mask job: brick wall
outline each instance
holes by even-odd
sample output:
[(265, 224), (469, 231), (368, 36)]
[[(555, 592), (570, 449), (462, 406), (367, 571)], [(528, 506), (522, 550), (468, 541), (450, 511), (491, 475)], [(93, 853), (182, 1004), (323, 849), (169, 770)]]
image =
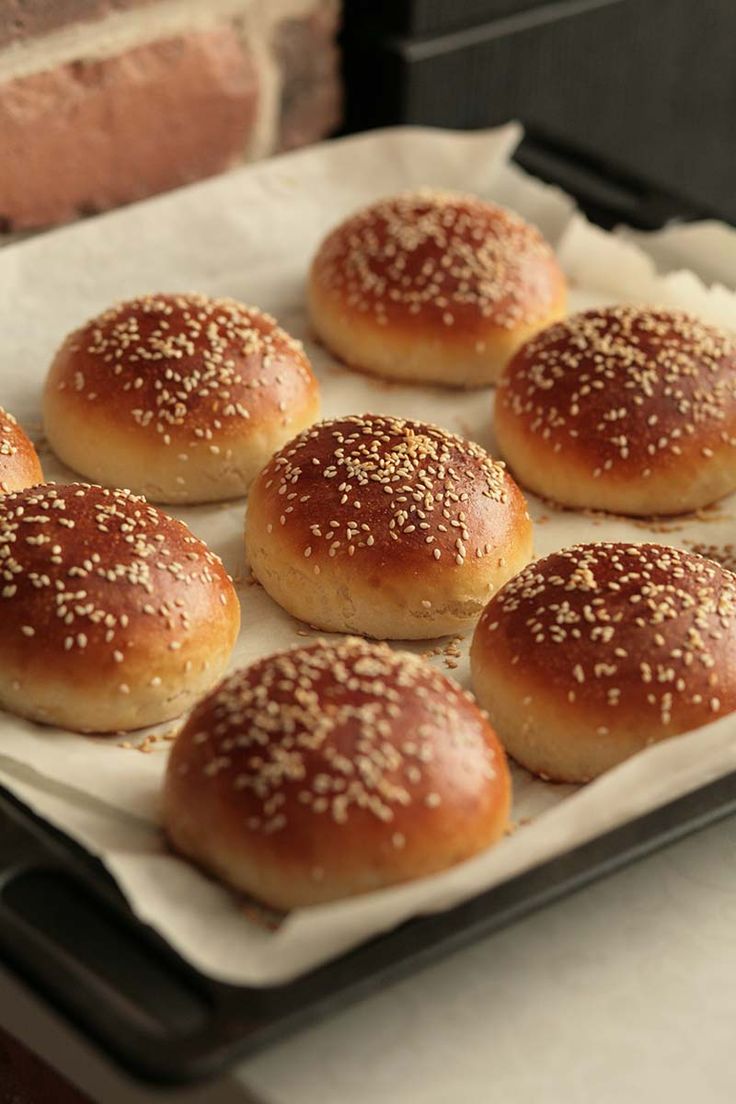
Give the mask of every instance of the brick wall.
[(235, 163), (314, 141), (336, 129), (341, 107), (336, 39), (341, 0), (4, 0), (0, 5), (0, 231), (10, 232), (55, 224), (131, 201), (220, 171)]

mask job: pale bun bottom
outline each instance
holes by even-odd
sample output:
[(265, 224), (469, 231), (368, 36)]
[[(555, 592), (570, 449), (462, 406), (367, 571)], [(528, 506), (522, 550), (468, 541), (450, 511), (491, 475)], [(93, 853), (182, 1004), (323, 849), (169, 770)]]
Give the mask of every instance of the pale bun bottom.
[(591, 711), (563, 701), (546, 691), (544, 684), (527, 677), (521, 669), (523, 658), (514, 666), (499, 661), (475, 638), (471, 650), (471, 674), (473, 691), (480, 706), (486, 711), (502, 745), (514, 761), (534, 774), (547, 780), (568, 783), (587, 783), (655, 742), (677, 734), (677, 729), (650, 723), (651, 718), (639, 719), (626, 713), (612, 725), (609, 709), (604, 716), (593, 716)]
[(257, 427), (251, 422), (245, 422), (243, 432), (210, 440), (164, 443), (159, 434), (142, 431), (135, 432), (106, 421), (102, 431), (90, 431), (90, 419), (94, 419), (93, 409), (85, 416), (76, 403), (65, 402), (64, 393), (53, 390), (46, 392), (44, 408), (45, 432), (51, 448), (64, 464), (90, 481), (108, 487), (124, 487), (159, 504), (200, 503), (223, 501), (244, 496), (258, 473), (276, 451), (295, 435), (314, 421), (320, 412), (318, 399), (308, 402), (298, 410), (263, 422)]
[(508, 362), (521, 345), (538, 332), (565, 316), (565, 300), (563, 295), (555, 306), (532, 324), (520, 324), (510, 329), (487, 323), (463, 335), (457, 327), (446, 327), (446, 334), (427, 327), (423, 333), (415, 321), (406, 326), (377, 323), (373, 318), (355, 311), (348, 311), (316, 285), (312, 278), (309, 289), (309, 308), (314, 331), (324, 345), (348, 366), (389, 380), (470, 389), (496, 384)]
[(584, 461), (571, 453), (553, 452), (497, 403), (495, 415), (495, 434), (499, 452), (520, 485), (539, 496), (569, 508), (598, 510), (618, 514), (643, 517), (677, 515), (694, 511), (710, 505), (736, 490), (736, 449), (728, 444), (715, 445), (709, 457), (691, 448), (667, 468), (634, 478), (624, 473), (617, 474), (598, 470), (595, 459)]
[(477, 561), (468, 560), (462, 568), (454, 564), (431, 572), (431, 582), (421, 578), (417, 583), (409, 572), (404, 576), (397, 572), (367, 581), (353, 561), (328, 560), (315, 575), (313, 562), (274, 539), (275, 534), (268, 536), (254, 516), (246, 525), (246, 557), (253, 574), (273, 600), (294, 617), (323, 631), (361, 635), (381, 640), (402, 640), (425, 639), (468, 631), (497, 590), (528, 563), (532, 554), (531, 526), (525, 526), (512, 546)]

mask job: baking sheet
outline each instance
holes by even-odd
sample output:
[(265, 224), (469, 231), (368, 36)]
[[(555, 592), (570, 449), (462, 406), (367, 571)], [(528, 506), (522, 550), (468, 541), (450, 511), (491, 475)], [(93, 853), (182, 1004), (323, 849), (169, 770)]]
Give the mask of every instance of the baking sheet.
[[(710, 286), (678, 265), (709, 254), (695, 230), (669, 247), (663, 235), (656, 236), (656, 260), (646, 252), (646, 240), (612, 236), (584, 222), (568, 197), (523, 175), (508, 159), (521, 133), (513, 126), (469, 135), (404, 127), (303, 150), (4, 250), (0, 253), (0, 404), (14, 412), (40, 444), (47, 478), (72, 478), (43, 448), (38, 420), (40, 386), (54, 349), (68, 331), (116, 299), (148, 291), (196, 290), (257, 303), (305, 342), (323, 386), (323, 415), (370, 411), (427, 419), (472, 438), (493, 452), (490, 390), (466, 393), (384, 384), (345, 370), (311, 341), (304, 309), (304, 277), (310, 257), (327, 228), (358, 205), (394, 191), (426, 184), (472, 191), (507, 204), (537, 223), (556, 248), (572, 284), (571, 309), (612, 301), (650, 302), (686, 306), (727, 327), (736, 320), (736, 296), (724, 286)], [(295, 912), (284, 918), (267, 917), (167, 852), (157, 827), (159, 786), (175, 725), (147, 736), (93, 738), (42, 728), (0, 713), (0, 781), (41, 814), (99, 855), (118, 881), (134, 909), (201, 971), (234, 983), (269, 984), (283, 981), (418, 912), (444, 908), (736, 768), (736, 717), (650, 749), (583, 789), (544, 783), (515, 768), (514, 832), (496, 848), (444, 874), (350, 901)], [(221, 556), (235, 579), (243, 609), (243, 628), (233, 660), (235, 666), (314, 634), (278, 608), (250, 578), (243, 557), (243, 502), (174, 511)], [(691, 519), (652, 524), (562, 511), (531, 497), (539, 555), (581, 539), (659, 540), (686, 547), (693, 543), (724, 549), (735, 539), (734, 499)], [(446, 640), (409, 646), (468, 686), (467, 635), (458, 667)], [(736, 243), (718, 227), (719, 275), (736, 274)]]

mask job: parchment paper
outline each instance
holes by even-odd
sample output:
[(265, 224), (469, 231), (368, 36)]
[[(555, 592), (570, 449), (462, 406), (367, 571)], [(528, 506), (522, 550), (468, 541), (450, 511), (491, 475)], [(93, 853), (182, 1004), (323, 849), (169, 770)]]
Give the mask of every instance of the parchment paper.
[[(323, 415), (371, 410), (432, 420), (476, 440), (492, 452), (491, 390), (466, 393), (383, 384), (345, 370), (310, 340), (302, 287), (309, 260), (322, 235), (336, 220), (367, 201), (403, 188), (431, 185), (471, 191), (507, 204), (538, 224), (555, 246), (572, 285), (571, 308), (618, 301), (682, 304), (728, 327), (736, 320), (736, 295), (681, 268), (690, 255), (706, 264), (714, 241), (720, 254), (706, 274), (736, 283), (736, 234), (714, 224), (656, 235), (650, 257), (646, 240), (612, 236), (587, 224), (564, 194), (528, 178), (508, 160), (521, 132), (513, 126), (469, 135), (404, 127), (343, 140), (232, 172), (226, 176), (3, 250), (0, 255), (0, 404), (15, 413), (39, 443), (48, 479), (72, 478), (44, 449), (39, 421), (39, 392), (54, 348), (68, 331), (118, 298), (149, 291), (195, 290), (238, 298), (267, 309), (304, 341), (323, 384)], [(153, 739), (137, 736), (94, 738), (43, 728), (0, 713), (0, 781), (41, 814), (99, 855), (118, 881), (136, 913), (154, 926), (200, 970), (234, 983), (271, 984), (288, 979), (418, 912), (440, 910), (736, 767), (736, 717), (650, 749), (584, 789), (546, 784), (515, 768), (514, 833), (492, 850), (444, 874), (358, 899), (292, 913), (271, 930), (250, 906), (167, 851), (157, 826), (157, 797), (173, 725)], [(176, 511), (223, 559), (236, 581), (245, 616), (233, 666), (302, 641), (306, 629), (282, 611), (249, 578), (242, 545), (244, 502)], [(531, 497), (539, 555), (582, 539), (660, 540), (688, 548), (688, 542), (724, 547), (736, 539), (733, 499), (694, 518), (656, 525), (562, 511)], [(453, 661), (440, 641), (411, 645), (445, 671)], [(467, 638), (454, 676), (468, 686)]]

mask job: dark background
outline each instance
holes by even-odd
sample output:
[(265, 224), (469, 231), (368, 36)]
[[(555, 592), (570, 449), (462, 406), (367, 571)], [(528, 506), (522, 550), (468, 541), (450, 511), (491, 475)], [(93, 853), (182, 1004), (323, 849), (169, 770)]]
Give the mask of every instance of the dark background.
[[(520, 159), (543, 175), (549, 159), (585, 167), (625, 186), (672, 196), (683, 214), (716, 215), (736, 223), (736, 0), (347, 0), (343, 35), (348, 130), (403, 123), (469, 128), (490, 126), (519, 118), (532, 138)], [(662, 221), (656, 201), (641, 223)]]

